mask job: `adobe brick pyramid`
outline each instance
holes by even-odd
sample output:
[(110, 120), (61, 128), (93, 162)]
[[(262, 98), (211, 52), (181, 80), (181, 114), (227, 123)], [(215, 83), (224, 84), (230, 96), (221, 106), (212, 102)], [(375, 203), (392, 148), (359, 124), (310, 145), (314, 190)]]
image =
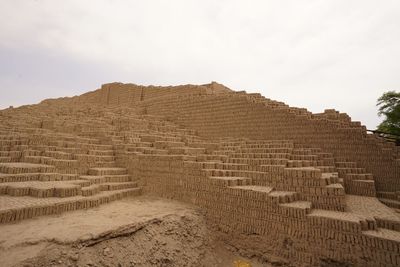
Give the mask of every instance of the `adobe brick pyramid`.
[(400, 148), (368, 133), (359, 122), (353, 122), (348, 115), (332, 110), (319, 114), (313, 114), (304, 109), (290, 107), (257, 94), (233, 91), (222, 85), (214, 82), (210, 84), (161, 87), (117, 83), (105, 84), (100, 89), (76, 97), (45, 100), (39, 104), (0, 110), (0, 223), (5, 224), (38, 216), (94, 207), (123, 197), (151, 194), (195, 204), (203, 210), (211, 226), (217, 228), (229, 242), (242, 251), (255, 255), (272, 255), (286, 260), (297, 266), (326, 266), (345, 263), (357, 266), (400, 266)]

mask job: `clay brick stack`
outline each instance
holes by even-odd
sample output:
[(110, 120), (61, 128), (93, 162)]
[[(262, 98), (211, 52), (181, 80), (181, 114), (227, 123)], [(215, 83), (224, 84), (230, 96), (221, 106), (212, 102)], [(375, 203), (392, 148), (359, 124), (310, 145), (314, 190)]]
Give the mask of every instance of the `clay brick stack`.
[[(38, 125), (27, 126), (24, 120), (20, 121), (20, 118), (13, 120), (1, 121), (5, 125), (0, 132), (0, 223), (7, 223), (42, 215), (47, 215), (72, 210), (92, 207), (131, 195), (139, 195), (142, 189), (138, 187), (138, 182), (133, 180), (127, 173), (126, 168), (116, 168), (114, 147), (109, 144), (102, 144), (97, 139), (57, 132), (42, 128), (33, 128)], [(47, 123), (45, 127), (52, 125)]]
[(179, 200), (195, 204), (203, 210), (211, 226), (219, 230), (228, 242), (250, 255), (266, 256), (273, 255), (289, 261), (298, 266), (318, 266), (329, 263), (363, 266), (400, 266), (400, 217), (396, 211), (381, 203), (376, 196), (391, 207), (399, 207), (400, 180), (399, 149), (374, 136), (368, 135), (360, 123), (354, 122), (345, 114), (330, 109), (320, 114), (313, 114), (304, 109), (290, 107), (281, 102), (266, 99), (259, 94), (235, 92), (224, 86), (214, 82), (199, 86), (191, 85), (162, 87), (115, 83), (103, 85), (101, 89), (77, 97), (45, 100), (41, 104), (0, 111), (0, 223), (7, 223), (31, 217), (96, 206), (129, 195), (136, 195), (141, 192)]

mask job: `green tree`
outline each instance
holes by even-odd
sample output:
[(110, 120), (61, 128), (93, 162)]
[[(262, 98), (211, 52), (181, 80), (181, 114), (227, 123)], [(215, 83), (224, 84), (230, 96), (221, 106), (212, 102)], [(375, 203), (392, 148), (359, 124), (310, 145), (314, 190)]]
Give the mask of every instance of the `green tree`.
[(378, 131), (382, 131), (381, 132), (395, 135), (400, 136), (400, 93), (393, 91), (388, 91), (383, 94), (377, 101), (377, 106), (379, 106), (379, 110), (378, 115), (381, 116), (386, 116), (382, 123), (378, 127)]

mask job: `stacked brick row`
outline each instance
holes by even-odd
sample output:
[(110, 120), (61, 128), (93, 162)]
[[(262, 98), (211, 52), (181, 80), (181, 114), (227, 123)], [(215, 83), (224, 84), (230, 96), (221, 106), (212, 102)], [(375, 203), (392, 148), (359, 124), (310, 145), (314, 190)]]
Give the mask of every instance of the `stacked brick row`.
[[(326, 261), (334, 261), (343, 263), (351, 263), (357, 266), (395, 266), (399, 264), (399, 241), (389, 239), (389, 235), (398, 232), (392, 232), (380, 237), (371, 237), (378, 229), (377, 222), (347, 212), (329, 211), (315, 208), (313, 200), (307, 202), (299, 192), (280, 189), (279, 182), (271, 187), (261, 183), (263, 177), (248, 175), (250, 183), (240, 179), (227, 179), (256, 169), (250, 164), (237, 164), (223, 163), (229, 161), (229, 156), (223, 155), (216, 157), (222, 150), (221, 144), (211, 146), (204, 140), (204, 146), (209, 146), (208, 155), (173, 155), (171, 150), (165, 154), (147, 154), (141, 153), (129, 154), (120, 163), (129, 167), (129, 173), (133, 176), (140, 177), (146, 192), (169, 198), (185, 201), (198, 205), (205, 211), (209, 220), (215, 227), (229, 236), (230, 242), (244, 251), (250, 248), (253, 254), (265, 255), (267, 250), (269, 254), (284, 258), (301, 266), (318, 266)], [(281, 182), (287, 179), (310, 181), (303, 186), (308, 189), (314, 180), (315, 184), (321, 177), (321, 171), (312, 168), (308, 169), (283, 168)], [(159, 133), (152, 135), (141, 135), (132, 141), (140, 143), (146, 142), (163, 149), (168, 149), (165, 143), (158, 141), (163, 134)], [(227, 141), (227, 150), (231, 149), (232, 144), (241, 145), (246, 142), (253, 145), (258, 142), (238, 141)], [(219, 175), (229, 171), (232, 177), (214, 177), (209, 175)], [(316, 190), (310, 192), (310, 196), (318, 194)], [(198, 140), (196, 146), (201, 147), (202, 142)], [(265, 169), (264, 174), (276, 168)], [(284, 140), (283, 147), (287, 146), (288, 142)], [(251, 186), (252, 181), (260, 184)], [(212, 158), (222, 160), (213, 162)], [(269, 160), (261, 157), (260, 161)], [(178, 144), (175, 140), (170, 144)]]
[(223, 136), (244, 137), (255, 139), (284, 139), (293, 140), (297, 143), (320, 148), (331, 153), (336, 157), (353, 161), (374, 175), (377, 191), (387, 191), (400, 190), (400, 166), (390, 151), (385, 148), (392, 145), (382, 145), (382, 142), (367, 134), (364, 128), (360, 127), (357, 123), (353, 124), (346, 121), (331, 119), (318, 116), (314, 117), (308, 113), (294, 112), (289, 107), (280, 105), (270, 107), (267, 103), (259, 102), (253, 102), (246, 95), (238, 94), (226, 94), (222, 95), (205, 95), (194, 97), (173, 97), (161, 99), (157, 101), (148, 101), (143, 104), (149, 114), (163, 114), (176, 122), (198, 131), (200, 135), (214, 138)]
[(133, 190), (125, 190), (118, 192), (114, 193), (108, 192), (88, 197), (76, 199), (72, 198), (54, 199), (48, 199), (40, 204), (30, 205), (29, 204), (18, 208), (0, 209), (0, 224), (14, 222), (39, 216), (47, 215), (60, 214), (64, 212), (77, 210), (82, 209), (88, 209), (120, 199), (130, 196), (137, 196), (141, 194), (140, 188)]
[[(53, 107), (51, 115), (46, 114), (47, 104), (17, 109), (13, 112), (0, 115), (0, 223), (7, 223), (38, 216), (85, 208), (90, 208), (125, 197), (139, 195), (142, 191), (126, 172), (125, 168), (115, 168), (114, 146), (102, 142), (103, 140), (92, 137), (76, 135), (84, 130), (92, 129), (96, 125), (106, 131), (112, 126), (107, 126), (101, 117), (93, 123), (88, 127), (90, 120), (94, 122), (94, 117), (100, 116), (104, 113), (88, 109), (82, 109), (66, 111), (62, 106), (59, 110)], [(80, 119), (83, 114), (90, 114), (91, 118)], [(37, 119), (31, 121), (31, 116)]]
[[(132, 174), (142, 177), (146, 192), (156, 194), (160, 196), (186, 201), (197, 205), (205, 211), (210, 222), (220, 230), (231, 235), (240, 234), (245, 234), (246, 238), (253, 235), (254, 239), (251, 246), (255, 254), (268, 252), (296, 263), (300, 266), (319, 266), (324, 259), (328, 259), (344, 263), (352, 263), (358, 266), (397, 266), (400, 262), (400, 245), (399, 241), (369, 236), (363, 233), (376, 230), (376, 225), (362, 218), (349, 213), (313, 209), (310, 202), (298, 200), (300, 195), (292, 194), (280, 194), (268, 187), (239, 185), (228, 187), (223, 184), (213, 183), (202, 171), (203, 166), (201, 162), (185, 162), (182, 157), (170, 155), (136, 155), (129, 158)], [(247, 243), (243, 243), (241, 238), (234, 246), (246, 248)]]

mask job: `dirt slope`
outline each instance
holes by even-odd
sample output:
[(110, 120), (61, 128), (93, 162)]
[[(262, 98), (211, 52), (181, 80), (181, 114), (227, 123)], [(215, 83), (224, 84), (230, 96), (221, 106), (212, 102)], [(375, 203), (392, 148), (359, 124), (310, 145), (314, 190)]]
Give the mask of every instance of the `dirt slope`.
[(272, 266), (254, 259), (246, 259), (240, 256), (236, 249), (218, 240), (218, 234), (209, 229), (202, 214), (192, 206), (173, 201), (149, 197), (139, 197), (119, 201), (91, 210), (71, 212), (57, 216), (42, 217), (13, 224), (0, 226), (0, 257), (2, 261), (2, 266), (235, 266), (235, 261), (241, 260), (255, 266)]

